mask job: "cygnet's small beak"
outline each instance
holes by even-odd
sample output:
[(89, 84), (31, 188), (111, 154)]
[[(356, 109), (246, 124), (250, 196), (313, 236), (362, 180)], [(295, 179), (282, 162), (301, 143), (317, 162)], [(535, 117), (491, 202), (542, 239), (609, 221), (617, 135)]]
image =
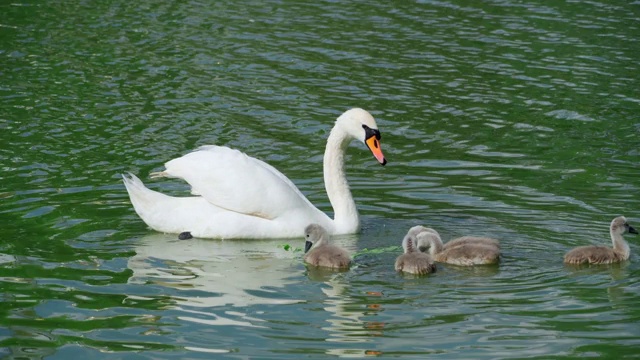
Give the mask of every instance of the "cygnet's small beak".
[(304, 252), (307, 253), (311, 248), (313, 244), (311, 241), (306, 241), (305, 244), (305, 248)]
[(387, 162), (382, 152), (380, 145), (380, 140), (374, 135), (373, 135), (366, 139), (365, 143), (379, 163), (384, 166)]
[(631, 226), (628, 227), (628, 232), (634, 234), (638, 234), (638, 231), (634, 228)]

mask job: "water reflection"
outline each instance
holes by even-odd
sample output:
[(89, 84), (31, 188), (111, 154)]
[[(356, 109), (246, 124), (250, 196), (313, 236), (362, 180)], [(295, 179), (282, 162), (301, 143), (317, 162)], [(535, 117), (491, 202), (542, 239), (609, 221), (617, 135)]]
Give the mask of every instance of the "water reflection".
[[(343, 356), (385, 355), (389, 357), (496, 358), (598, 355), (609, 358), (636, 356), (640, 273), (637, 242), (631, 244), (632, 260), (618, 266), (573, 269), (562, 265), (562, 255), (572, 247), (601, 238), (604, 214), (633, 213), (638, 184), (637, 149), (638, 114), (637, 45), (633, 3), (581, 2), (482, 2), (420, 1), (416, 3), (324, 2), (302, 6), (293, 2), (214, 2), (78, 2), (78, 7), (40, 1), (37, 6), (2, 6), (6, 31), (0, 127), (4, 132), (0, 212), (5, 218), (1, 259), (4, 311), (0, 328), (0, 357), (49, 358), (176, 357), (204, 358), (228, 350), (243, 358), (298, 358), (328, 353)], [(142, 228), (115, 174), (127, 171), (148, 174), (162, 162), (204, 144), (224, 144), (245, 150), (281, 169), (320, 207), (329, 208), (318, 167), (332, 118), (349, 105), (375, 109), (392, 163), (382, 171), (367, 171), (372, 162), (351, 151), (347, 172), (365, 222), (361, 236), (345, 240), (373, 250), (396, 245), (396, 252), (363, 254), (350, 272), (326, 275), (305, 270), (300, 254), (283, 250), (280, 242), (179, 241), (173, 236), (154, 234), (128, 242)], [(461, 269), (442, 265), (434, 275), (419, 279), (397, 275), (392, 269), (402, 236), (411, 225), (425, 222), (442, 229), (494, 236), (504, 242), (504, 261), (497, 267)], [(353, 13), (360, 14), (357, 26), (338, 32)]]
[(176, 235), (150, 234), (136, 241), (135, 254), (128, 262), (128, 267), (134, 271), (128, 283), (137, 284), (150, 283), (179, 290), (176, 304), (180, 306), (201, 307), (212, 307), (230, 305), (238, 308), (256, 304), (290, 304), (302, 301), (291, 297), (281, 291), (285, 286), (296, 282), (290, 278), (295, 272), (295, 265), (300, 262), (300, 252), (283, 249), (283, 240), (247, 241), (219, 241), (198, 239), (178, 240)]
[[(630, 267), (630, 261), (610, 264), (584, 264), (580, 265), (564, 264), (564, 267), (572, 281), (580, 285), (566, 291), (575, 299), (588, 304), (597, 304), (605, 290), (610, 306), (614, 309), (624, 309), (628, 308), (627, 297), (629, 294), (627, 290)], [(584, 291), (588, 288), (593, 291)]]
[(16, 260), (15, 256), (7, 254), (1, 253), (0, 254), (0, 265), (5, 265), (10, 263), (14, 263)]
[[(288, 244), (292, 247), (288, 251), (281, 245), (288, 240), (240, 241), (221, 241), (196, 239), (178, 240), (176, 236), (155, 233), (136, 240), (135, 255), (129, 259), (128, 266), (133, 272), (128, 282), (132, 284), (152, 284), (172, 289), (172, 308), (180, 311), (179, 319), (195, 323), (218, 326), (225, 325), (260, 328), (268, 328), (268, 320), (262, 319), (261, 311), (246, 311), (254, 305), (279, 305), (302, 304), (310, 300), (287, 289), (289, 285), (299, 286), (305, 274), (311, 281), (323, 283), (321, 305), (327, 315), (322, 315), (328, 325), (322, 327), (327, 342), (340, 343), (363, 343), (372, 342), (372, 336), (381, 336), (384, 323), (362, 320), (373, 312), (381, 311), (381, 307), (375, 300), (373, 304), (362, 304), (362, 300), (350, 295), (348, 277), (352, 270), (340, 272), (314, 267), (304, 268), (301, 251), (296, 251), (301, 244)], [(325, 349), (328, 354), (344, 356), (360, 356), (364, 354), (376, 354), (377, 350), (345, 348), (341, 345), (334, 348)], [(337, 243), (353, 252), (356, 247), (357, 235), (334, 238)], [(382, 293), (370, 293), (374, 300)]]
[[(380, 321), (371, 321), (367, 319), (383, 309), (378, 300), (383, 294), (379, 292), (370, 292), (353, 295), (352, 285), (347, 277), (352, 274), (347, 271), (339, 272), (309, 266), (306, 273), (311, 280), (323, 282), (324, 286), (321, 291), (327, 296), (322, 302), (322, 307), (328, 314), (324, 320), (329, 324), (321, 328), (327, 332), (323, 339), (328, 343), (335, 343), (336, 347), (329, 345), (325, 350), (326, 354), (344, 357), (358, 357), (376, 355), (382, 355), (380, 351), (374, 349), (375, 337), (383, 336), (385, 323)], [(360, 346), (365, 343), (371, 343), (370, 348), (364, 348)], [(359, 344), (355, 348), (346, 344)]]

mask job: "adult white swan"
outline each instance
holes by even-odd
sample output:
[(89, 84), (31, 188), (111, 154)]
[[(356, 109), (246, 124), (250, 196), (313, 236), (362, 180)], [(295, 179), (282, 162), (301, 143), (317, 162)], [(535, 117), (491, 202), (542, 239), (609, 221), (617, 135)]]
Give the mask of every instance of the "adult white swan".
[(195, 151), (166, 163), (166, 170), (158, 173), (152, 173), (151, 177), (166, 177), (181, 178), (191, 185), (193, 197), (171, 197), (149, 189), (132, 173), (129, 178), (123, 175), (124, 182), (135, 210), (145, 223), (155, 230), (167, 233), (190, 232), (194, 237), (211, 238), (257, 238), (299, 237), (303, 235), (305, 227), (311, 223), (317, 223), (326, 229), (329, 234), (347, 234), (359, 231), (359, 216), (344, 173), (344, 154), (349, 143), (354, 139), (364, 142), (381, 165), (385, 165), (386, 161), (380, 147), (380, 133), (373, 117), (366, 110), (355, 108), (347, 111), (338, 117), (328, 138), (323, 161), (325, 187), (334, 212), (333, 220), (311, 204), (287, 177), (270, 165), (236, 150), (219, 146), (204, 146)]

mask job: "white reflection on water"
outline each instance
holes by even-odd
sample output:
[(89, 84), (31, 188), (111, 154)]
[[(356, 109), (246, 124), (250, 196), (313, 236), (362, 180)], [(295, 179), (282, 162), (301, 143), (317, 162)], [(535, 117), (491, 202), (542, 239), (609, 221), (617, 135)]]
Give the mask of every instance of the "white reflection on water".
[[(222, 241), (195, 239), (178, 240), (176, 235), (158, 234), (151, 234), (138, 240), (135, 250), (137, 254), (129, 260), (128, 267), (134, 271), (128, 283), (141, 284), (150, 283), (185, 291), (174, 299), (178, 305), (202, 308), (231, 305), (238, 308), (256, 304), (290, 304), (303, 301), (277, 291), (294, 282), (291, 278), (294, 264), (300, 261), (300, 252), (287, 251), (281, 246), (287, 240), (243, 241)], [(197, 296), (190, 295), (190, 291), (196, 290)]]
[[(327, 343), (338, 343), (326, 349), (326, 354), (342, 357), (359, 357), (383, 354), (379, 351), (375, 350), (376, 338), (383, 336), (385, 322), (367, 321), (368, 313), (381, 311), (382, 307), (378, 304), (359, 305), (357, 301), (347, 294), (347, 284), (334, 278), (326, 283), (333, 287), (322, 290), (327, 296), (324, 309), (332, 314), (326, 321), (330, 324), (322, 329), (327, 331)], [(344, 343), (354, 344), (359, 343), (358, 347), (368, 343), (370, 348), (363, 348), (345, 347)]]
[[(327, 315), (325, 319), (326, 325), (321, 328), (325, 331), (324, 341), (334, 344), (325, 349), (326, 354), (342, 357), (359, 357), (371, 355), (380, 355), (381, 351), (375, 350), (376, 338), (383, 336), (385, 322), (367, 320), (373, 313), (384, 310), (377, 300), (383, 293), (377, 292), (356, 293), (360, 295), (366, 295), (372, 297), (370, 301), (364, 301), (353, 296), (353, 287), (348, 278), (350, 276), (349, 272), (337, 272), (319, 268), (307, 267), (307, 275), (311, 280), (321, 282), (327, 286), (321, 289), (326, 297), (321, 304)], [(350, 271), (356, 271), (359, 263), (355, 262)], [(349, 244), (343, 240), (340, 245), (348, 248)], [(366, 344), (371, 344), (369, 348), (359, 348)], [(351, 346), (358, 343), (357, 348)]]
[(1, 253), (0, 254), (0, 264), (3, 264), (12, 263), (16, 261), (16, 258), (12, 255)]
[[(247, 314), (244, 309), (253, 305), (277, 305), (303, 303), (309, 301), (291, 294), (285, 287), (304, 281), (305, 269), (301, 266), (303, 254), (299, 251), (287, 251), (281, 246), (288, 243), (294, 248), (302, 248), (302, 238), (299, 244), (294, 240), (236, 241), (222, 241), (193, 239), (181, 241), (175, 235), (151, 234), (136, 241), (135, 254), (128, 262), (128, 266), (133, 272), (129, 284), (152, 284), (172, 289), (172, 308), (181, 312), (178, 318), (185, 321), (216, 326), (227, 325), (260, 328), (269, 328), (269, 322), (259, 318), (259, 313)], [(339, 273), (310, 267), (306, 272), (310, 280), (324, 282), (322, 306), (326, 312), (324, 331), (327, 335), (326, 341), (332, 343), (370, 343), (375, 335), (381, 331), (380, 324), (371, 325), (362, 318), (373, 309), (361, 304), (349, 294), (348, 272)], [(361, 356), (371, 350), (338, 347), (326, 350), (330, 354), (345, 356)], [(334, 238), (336, 243), (354, 253), (358, 235)]]
[[(260, 327), (264, 320), (245, 314), (242, 309), (252, 305), (277, 304), (281, 305), (305, 302), (307, 300), (296, 298), (284, 288), (288, 285), (299, 282), (301, 275), (302, 252), (293, 250), (302, 247), (303, 239), (297, 244), (295, 239), (232, 241), (206, 240), (200, 239), (178, 240), (176, 235), (159, 234), (155, 233), (136, 240), (135, 255), (128, 260), (128, 267), (134, 272), (128, 282), (132, 284), (152, 284), (170, 288), (176, 291), (172, 297), (176, 309), (181, 311), (180, 319), (192, 322), (211, 325), (232, 325), (254, 327)], [(337, 242), (351, 250), (355, 248), (356, 236), (341, 238)], [(331, 294), (331, 290), (327, 290), (329, 295), (327, 311), (338, 313), (339, 309)], [(233, 306), (237, 311), (211, 311), (212, 308)], [(284, 250), (285, 243), (291, 245), (291, 249)]]

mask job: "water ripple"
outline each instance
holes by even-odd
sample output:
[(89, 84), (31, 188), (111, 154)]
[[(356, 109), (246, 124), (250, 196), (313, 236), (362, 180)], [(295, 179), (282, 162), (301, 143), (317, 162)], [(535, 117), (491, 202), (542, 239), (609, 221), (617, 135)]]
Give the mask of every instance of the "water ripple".
[[(608, 223), (620, 213), (636, 224), (637, 156), (638, 104), (636, 73), (638, 28), (631, 4), (612, 4), (598, 1), (556, 3), (514, 2), (462, 3), (443, 0), (408, 3), (230, 3), (102, 2), (1, 4), (3, 33), (0, 127), (3, 136), (0, 205), (5, 234), (0, 250), (1, 298), (6, 307), (0, 327), (0, 354), (12, 357), (69, 358), (143, 357), (170, 358), (223, 356), (287, 358), (341, 356), (484, 358), (613, 356), (635, 356), (639, 298), (637, 246), (631, 241), (632, 260), (622, 265), (574, 268), (562, 265), (562, 255), (573, 246), (609, 243)], [(357, 256), (350, 272), (335, 274), (308, 270), (301, 260), (300, 241), (233, 242), (197, 240), (186, 242), (148, 230), (132, 209), (118, 174), (129, 171), (144, 177), (171, 159), (206, 144), (232, 145), (281, 169), (321, 211), (332, 212), (322, 181), (321, 159), (332, 122), (345, 108), (363, 106), (376, 116), (389, 165), (380, 168), (362, 144), (352, 144), (346, 156), (348, 178), (361, 214), (363, 233), (335, 239)], [(404, 233), (416, 223), (435, 227), (447, 238), (471, 234), (500, 238), (504, 254), (500, 266), (469, 269), (443, 265), (430, 277), (399, 276), (392, 268)], [(174, 195), (186, 195), (188, 187), (177, 180), (148, 182), (150, 188)]]

